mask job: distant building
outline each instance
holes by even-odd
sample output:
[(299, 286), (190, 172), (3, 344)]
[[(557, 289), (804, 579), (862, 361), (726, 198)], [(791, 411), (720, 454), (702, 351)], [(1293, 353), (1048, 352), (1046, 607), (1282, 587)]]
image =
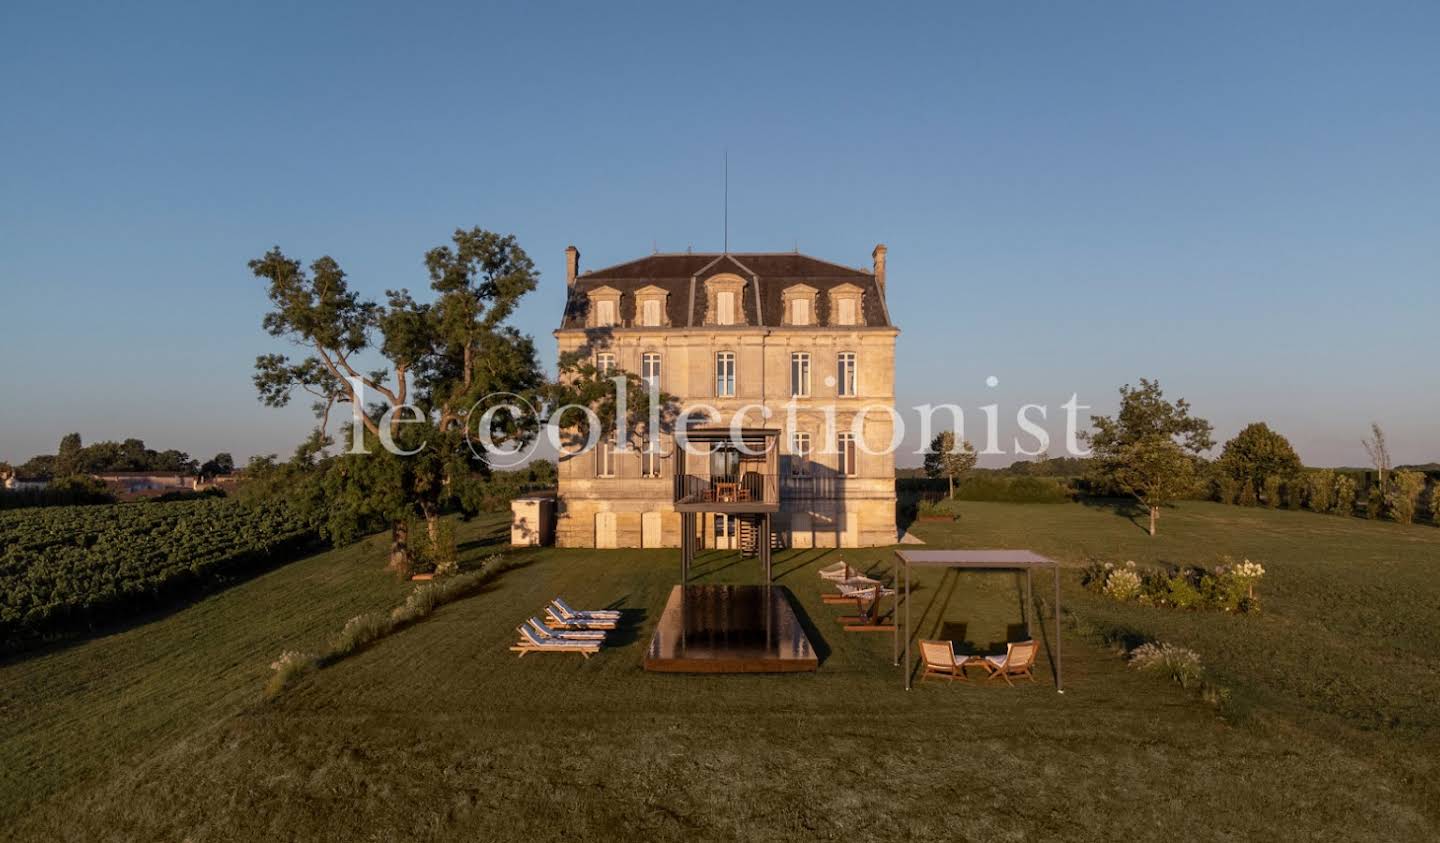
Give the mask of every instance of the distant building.
[[(672, 437), (662, 437), (662, 454), (618, 453), (613, 441), (589, 451), (562, 454), (558, 464), (556, 543), (576, 547), (677, 547), (685, 530), (695, 529), (700, 547), (739, 548), (753, 553), (760, 535), (792, 547), (848, 547), (888, 545), (896, 541), (893, 415), (871, 411), (858, 427), (851, 425), (861, 407), (894, 407), (894, 350), (898, 329), (891, 324), (886, 301), (885, 246), (875, 246), (871, 269), (856, 269), (796, 253), (658, 254), (580, 274), (578, 249), (567, 249), (568, 302), (556, 337), (560, 353), (584, 351), (599, 369), (619, 368), (653, 381), (687, 406), (704, 403), (721, 414), (706, 427), (706, 457), (676, 455)], [(767, 451), (763, 456), (748, 455), (713, 435), (744, 408), (747, 437)], [(794, 425), (787, 408), (794, 401)]]
[(181, 491), (192, 491), (198, 488), (198, 478), (186, 472), (174, 472), (157, 471), (153, 472), (98, 472), (90, 475), (105, 484), (119, 500), (133, 500)]

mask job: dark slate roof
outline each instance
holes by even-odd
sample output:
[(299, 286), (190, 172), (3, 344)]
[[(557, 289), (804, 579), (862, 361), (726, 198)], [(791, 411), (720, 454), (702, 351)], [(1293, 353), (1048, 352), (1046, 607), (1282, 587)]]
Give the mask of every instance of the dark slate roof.
[[(731, 272), (753, 283), (746, 286), (743, 311), (747, 324), (755, 325), (756, 283), (761, 310), (761, 324), (775, 327), (782, 323), (783, 290), (799, 282), (818, 289), (815, 318), (818, 326), (829, 325), (829, 289), (848, 283), (863, 288), (865, 326), (889, 326), (887, 308), (871, 271), (843, 266), (798, 253), (683, 253), (675, 254), (656, 254), (579, 275), (570, 294), (561, 328), (584, 328), (591, 290), (608, 286), (621, 292), (619, 317), (621, 326), (633, 326), (636, 316), (635, 291), (651, 285), (667, 290), (668, 317), (672, 328), (703, 324), (705, 291), (702, 282), (714, 275)], [(695, 282), (692, 303), (692, 278)]]

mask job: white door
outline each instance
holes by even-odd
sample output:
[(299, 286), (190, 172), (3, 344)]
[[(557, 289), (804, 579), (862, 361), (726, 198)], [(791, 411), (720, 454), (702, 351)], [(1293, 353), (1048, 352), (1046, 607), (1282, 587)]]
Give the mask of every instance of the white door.
[(600, 512), (595, 515), (595, 544), (596, 548), (611, 549), (617, 548), (617, 518), (614, 512)]
[(647, 512), (642, 514), (642, 548), (654, 548), (661, 547), (662, 517), (661, 512)]

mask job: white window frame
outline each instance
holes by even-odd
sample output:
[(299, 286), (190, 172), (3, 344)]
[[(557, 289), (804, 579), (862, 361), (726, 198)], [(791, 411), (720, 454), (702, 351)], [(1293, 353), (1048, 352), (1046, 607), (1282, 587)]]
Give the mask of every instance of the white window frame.
[(596, 476), (602, 478), (612, 478), (616, 476), (615, 446), (613, 441), (609, 439), (601, 439), (596, 446)]
[(837, 353), (837, 395), (841, 397), (858, 397), (858, 356), (855, 352), (845, 351)]
[(808, 476), (810, 472), (810, 460), (812, 452), (812, 438), (810, 433), (802, 431), (794, 431), (791, 437), (791, 475), (796, 476)]
[(653, 383), (654, 389), (659, 390), (661, 386), (663, 368), (661, 354), (657, 352), (644, 352), (641, 358), (641, 373), (642, 383), (646, 384), (647, 388)]
[(811, 393), (811, 355), (806, 352), (792, 352), (791, 356), (790, 379), (790, 393), (792, 397), (809, 397)]
[(732, 351), (718, 351), (715, 355), (715, 397), (735, 397), (737, 389), (737, 360), (736, 353)]
[(603, 377), (614, 371), (616, 366), (616, 355), (612, 352), (600, 352), (596, 354), (595, 368), (598, 374)]
[(856, 444), (856, 438), (854, 432), (842, 432), (837, 435), (837, 473), (842, 476), (847, 477), (857, 476), (857, 464), (858, 454)]

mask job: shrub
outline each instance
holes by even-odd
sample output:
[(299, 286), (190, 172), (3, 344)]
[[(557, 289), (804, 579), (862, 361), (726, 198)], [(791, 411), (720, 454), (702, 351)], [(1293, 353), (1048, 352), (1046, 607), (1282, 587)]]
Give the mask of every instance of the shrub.
[(1425, 474), (1411, 470), (1398, 470), (1391, 473), (1385, 500), (1391, 518), (1401, 524), (1412, 524), (1425, 486)]
[(449, 519), (441, 519), (436, 523), (435, 534), (432, 538), (425, 522), (420, 522), (412, 526), (410, 535), (420, 535), (420, 540), (414, 543), (415, 567), (420, 570), (433, 571), (436, 576), (449, 576), (459, 572), (459, 558), (453, 521)]
[(1113, 599), (1124, 602), (1137, 598), (1141, 593), (1142, 580), (1135, 568), (1135, 562), (1129, 561), (1124, 568), (1115, 568), (1108, 573), (1103, 588), (1103, 592)]
[(1304, 482), (1297, 478), (1286, 481), (1284, 485), (1286, 507), (1291, 510), (1298, 510), (1302, 508), (1304, 503)]
[(1181, 609), (1190, 609), (1197, 608), (1203, 605), (1203, 596), (1189, 574), (1185, 571), (1179, 571), (1165, 579), (1166, 590), (1164, 599), (1168, 604)]
[(1383, 495), (1378, 485), (1372, 485), (1367, 488), (1365, 511), (1365, 515), (1367, 519), (1378, 519), (1383, 515), (1384, 507)]
[(384, 614), (373, 612), (357, 616), (350, 619), (334, 642), (327, 656), (334, 658), (349, 654), (388, 634), (389, 624)]
[(956, 500), (1019, 503), (1068, 503), (1074, 498), (1067, 485), (1049, 478), (1023, 476), (1019, 477), (1007, 477), (990, 474), (970, 476), (957, 486), (954, 496)]
[(1274, 509), (1279, 508), (1281, 501), (1281, 480), (1278, 476), (1270, 475), (1265, 478), (1263, 488), (1264, 503), (1267, 508)]
[(318, 669), (318, 661), (315, 656), (295, 651), (284, 651), (277, 660), (270, 665), (273, 672), (265, 687), (266, 696), (272, 698), (302, 676)]
[(1214, 486), (1215, 490), (1215, 498), (1219, 503), (1231, 505), (1235, 504), (1239, 493), (1239, 486), (1237, 481), (1229, 475), (1221, 475), (1215, 478)]
[(1309, 472), (1306, 478), (1307, 494), (1310, 507), (1313, 511), (1320, 513), (1330, 512), (1333, 504), (1335, 481), (1335, 474), (1333, 470), (1326, 469)]
[(953, 512), (942, 501), (934, 501), (926, 500), (919, 503), (917, 510), (919, 515), (935, 517), (940, 517), (953, 516)]
[(1431, 486), (1430, 495), (1430, 508), (1432, 521), (1436, 526), (1440, 526), (1440, 478), (1437, 478)]
[(1355, 480), (1349, 475), (1340, 475), (1337, 479), (1335, 487), (1335, 500), (1333, 510), (1337, 515), (1346, 516), (1353, 516), (1357, 492), (1357, 486)]
[(1142, 644), (1130, 653), (1130, 665), (1141, 671), (1169, 677), (1186, 689), (1200, 687), (1204, 680), (1204, 669), (1197, 653), (1189, 649), (1159, 642)]
[(1246, 559), (1237, 563), (1229, 556), (1222, 556), (1219, 564), (1212, 569), (1192, 565), (1170, 569), (1140, 568), (1132, 561), (1119, 566), (1109, 562), (1093, 562), (1082, 569), (1082, 584), (1089, 590), (1120, 602), (1136, 601), (1143, 605), (1166, 606), (1182, 609), (1216, 608), (1231, 612), (1254, 612), (1260, 609), (1260, 600), (1254, 589), (1265, 573), (1263, 566)]
[(1258, 504), (1256, 492), (1253, 482), (1247, 479), (1241, 484), (1238, 500), (1238, 504), (1242, 506), (1253, 507)]

